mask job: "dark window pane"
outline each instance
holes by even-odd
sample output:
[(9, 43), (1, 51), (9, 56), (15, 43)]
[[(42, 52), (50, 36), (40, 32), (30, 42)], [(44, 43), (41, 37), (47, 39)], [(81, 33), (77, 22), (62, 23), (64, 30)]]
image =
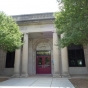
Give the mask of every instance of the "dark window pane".
[(85, 62), (83, 49), (81, 45), (80, 46), (76, 45), (78, 46), (75, 45), (71, 45), (73, 46), (68, 47), (68, 55), (69, 63), (69, 67), (84, 67), (85, 66)]
[(6, 59), (6, 68), (14, 68), (14, 62), (15, 56), (15, 52), (7, 52)]

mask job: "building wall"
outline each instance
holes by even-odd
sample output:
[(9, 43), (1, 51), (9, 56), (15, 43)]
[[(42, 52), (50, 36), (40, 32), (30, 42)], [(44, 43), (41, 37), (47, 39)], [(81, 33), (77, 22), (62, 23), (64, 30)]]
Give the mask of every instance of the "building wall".
[(20, 27), (20, 31), (24, 33), (30, 33), (43, 32), (51, 32), (49, 31), (54, 32), (52, 31), (56, 30), (55, 25), (53, 23), (49, 23), (45, 22), (47, 23), (39, 23), (28, 25), (23, 26), (22, 24)]
[[(40, 40), (39, 38), (35, 39), (31, 38), (29, 38), (29, 57), (28, 55), (29, 59), (29, 60), (28, 64), (29, 62), (28, 67), (28, 71), (29, 75), (35, 75), (36, 73), (36, 50), (33, 48), (36, 46), (34, 46), (36, 42)], [(5, 68), (6, 58), (6, 52), (0, 49), (0, 75), (11, 76), (13, 75), (14, 69), (15, 68)], [(71, 75), (78, 74), (88, 74), (88, 46), (86, 47), (84, 47), (84, 51), (85, 59), (86, 67), (69, 67), (69, 72)], [(51, 48), (51, 65), (52, 75), (53, 73), (53, 65), (52, 61), (53, 59), (53, 55), (52, 54), (53, 50)], [(50, 38), (47, 38), (51, 43), (52, 46), (52, 40), (54, 39)]]
[(88, 74), (87, 68), (85, 67), (69, 67), (69, 72), (71, 75), (75, 75), (78, 74), (76, 75), (80, 74), (78, 75), (83, 74)]
[(1, 75), (6, 76), (13, 76), (14, 70), (14, 68), (4, 68), (3, 74)]
[[(20, 30), (24, 33), (29, 33), (29, 45), (28, 49), (29, 48), (28, 56), (29, 54), (28, 59), (29, 59), (28, 64), (28, 71), (29, 75), (35, 75), (36, 73), (36, 48), (39, 42), (40, 43), (44, 41), (46, 41), (48, 44), (49, 42), (49, 44), (51, 48), (51, 69), (53, 75), (53, 68), (54, 70), (53, 65), (53, 48), (52, 44), (53, 46), (53, 41), (52, 37), (48, 38), (49, 37), (43, 38), (37, 38), (39, 37), (35, 38), (32, 38), (30, 35), (32, 33), (36, 33), (40, 32), (38, 33), (43, 32), (52, 32), (56, 30), (54, 24), (52, 23), (45, 23), (47, 24), (42, 23), (38, 24), (40, 23), (37, 24), (24, 26), (20, 26)], [(0, 49), (0, 75), (12, 76), (14, 71), (14, 68), (5, 68), (6, 58), (6, 52)], [(86, 67), (69, 67), (69, 73), (72, 74), (88, 74), (88, 46), (86, 46), (85, 48), (84, 46), (84, 51), (85, 59)], [(60, 56), (60, 60), (61, 62), (61, 58)], [(61, 67), (61, 64), (60, 62), (60, 66)], [(60, 70), (62, 69), (60, 68)], [(53, 34), (52, 35), (53, 37)]]
[(0, 75), (4, 75), (3, 74), (5, 67), (6, 56), (6, 52), (0, 49)]

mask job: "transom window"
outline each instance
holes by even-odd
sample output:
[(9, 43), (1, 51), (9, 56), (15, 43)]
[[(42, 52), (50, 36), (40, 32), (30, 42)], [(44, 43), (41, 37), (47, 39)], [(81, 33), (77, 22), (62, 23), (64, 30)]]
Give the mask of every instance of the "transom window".
[(73, 45), (73, 44), (69, 46), (68, 49), (68, 55), (69, 63), (69, 67), (85, 67), (85, 61), (83, 47), (80, 45)]

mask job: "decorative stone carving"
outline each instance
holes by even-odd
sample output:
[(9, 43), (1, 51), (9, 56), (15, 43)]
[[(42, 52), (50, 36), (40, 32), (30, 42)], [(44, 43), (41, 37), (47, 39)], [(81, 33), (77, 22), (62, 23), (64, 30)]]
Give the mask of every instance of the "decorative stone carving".
[(50, 47), (48, 43), (44, 42), (40, 43), (39, 43), (36, 49), (37, 50), (50, 50)]

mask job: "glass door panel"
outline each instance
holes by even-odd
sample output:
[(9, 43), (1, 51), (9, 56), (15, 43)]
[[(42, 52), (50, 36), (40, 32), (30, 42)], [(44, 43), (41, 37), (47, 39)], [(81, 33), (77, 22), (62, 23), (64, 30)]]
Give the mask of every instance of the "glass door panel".
[(50, 67), (50, 58), (49, 57), (45, 57), (45, 67)]
[(42, 57), (39, 57), (38, 60), (38, 67), (42, 67)]
[(43, 58), (44, 62), (44, 74), (50, 74), (51, 72), (51, 60), (50, 56), (44, 56), (44, 60)]

